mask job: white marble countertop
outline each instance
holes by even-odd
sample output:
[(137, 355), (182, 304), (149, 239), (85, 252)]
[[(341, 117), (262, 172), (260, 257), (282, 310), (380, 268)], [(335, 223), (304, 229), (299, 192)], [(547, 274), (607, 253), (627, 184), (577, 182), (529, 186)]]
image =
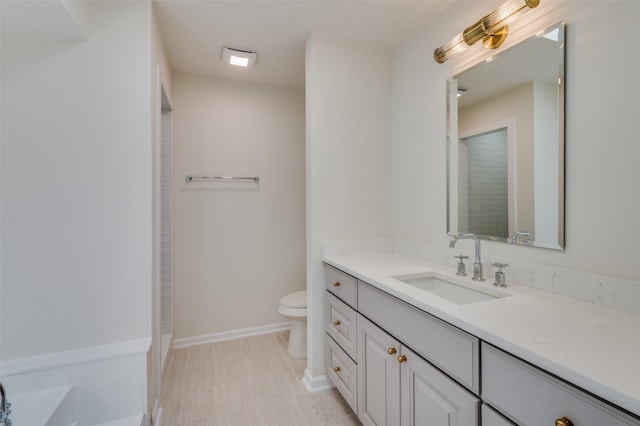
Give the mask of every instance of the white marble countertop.
[[(454, 325), (606, 400), (640, 416), (640, 316), (511, 283), (507, 277), (507, 287), (501, 290), (513, 296), (473, 303), (459, 305), (390, 277), (400, 275), (434, 272), (459, 280), (451, 268), (396, 254), (380, 254), (325, 256), (325, 262)], [(493, 289), (493, 274), (485, 274), (485, 282), (473, 282), (470, 276), (463, 277), (470, 285)]]

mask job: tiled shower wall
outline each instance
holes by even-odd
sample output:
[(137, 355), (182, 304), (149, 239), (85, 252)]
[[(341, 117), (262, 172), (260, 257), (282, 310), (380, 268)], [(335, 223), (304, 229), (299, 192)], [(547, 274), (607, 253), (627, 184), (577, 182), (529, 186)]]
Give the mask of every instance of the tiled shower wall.
[(493, 132), (467, 138), (461, 141), (459, 153), (460, 158), (459, 167), (461, 178), (459, 182), (459, 216), (460, 232), (507, 237), (509, 233), (508, 208), (508, 178), (507, 161), (508, 157), (506, 129), (500, 129)]
[(171, 188), (172, 166), (172, 111), (163, 109), (161, 116), (160, 174), (160, 211), (161, 215), (160, 228), (160, 251), (161, 270), (160, 283), (161, 311), (160, 320), (160, 331), (162, 335), (169, 334), (172, 332), (172, 283), (173, 279), (172, 260), (173, 255), (172, 232), (172, 193)]

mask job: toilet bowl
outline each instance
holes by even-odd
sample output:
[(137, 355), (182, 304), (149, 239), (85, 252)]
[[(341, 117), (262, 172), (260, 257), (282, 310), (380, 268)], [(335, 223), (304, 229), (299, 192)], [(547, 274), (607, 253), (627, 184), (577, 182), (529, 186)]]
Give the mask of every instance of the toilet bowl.
[(291, 325), (287, 353), (294, 358), (306, 358), (306, 343), (307, 329), (306, 325), (307, 313), (307, 292), (304, 290), (289, 294), (281, 298), (278, 312), (286, 317), (291, 321)]

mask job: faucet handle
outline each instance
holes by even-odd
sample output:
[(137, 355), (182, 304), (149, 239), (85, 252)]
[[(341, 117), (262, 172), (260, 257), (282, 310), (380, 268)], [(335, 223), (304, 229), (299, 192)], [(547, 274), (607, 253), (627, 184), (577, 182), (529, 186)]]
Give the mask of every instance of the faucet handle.
[(498, 271), (495, 272), (495, 280), (493, 285), (495, 286), (502, 287), (506, 287), (506, 279), (504, 271), (503, 273), (503, 268), (505, 268), (509, 266), (508, 264), (497, 262), (495, 262), (491, 265), (498, 268)]
[(464, 259), (468, 259), (468, 256), (462, 255), (457, 255), (453, 257), (459, 259), (459, 261), (457, 265), (457, 270), (456, 275), (461, 276), (466, 276), (466, 266), (464, 262)]
[(7, 407), (11, 404), (9, 404), (7, 402), (7, 406), (5, 411), (4, 412), (0, 412), (0, 426), (11, 426), (12, 422), (9, 418), (9, 414), (11, 414), (11, 410)]

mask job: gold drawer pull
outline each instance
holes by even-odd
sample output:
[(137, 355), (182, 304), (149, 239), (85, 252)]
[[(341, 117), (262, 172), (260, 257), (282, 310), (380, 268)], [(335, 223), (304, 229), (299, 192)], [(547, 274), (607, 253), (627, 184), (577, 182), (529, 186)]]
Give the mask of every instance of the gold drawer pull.
[(341, 369), (339, 366), (337, 366), (333, 368), (334, 372), (338, 373), (339, 371), (340, 373)]
[(407, 359), (405, 355), (399, 355), (397, 359), (399, 363), (403, 363), (406, 362)]
[(340, 286), (340, 282), (339, 281), (335, 281), (334, 283), (333, 281), (333, 285), (334, 287), (338, 287)]
[(334, 320), (336, 321), (333, 321), (333, 325), (336, 326), (342, 325), (340, 324), (342, 323), (338, 320)]
[(397, 351), (395, 347), (389, 347), (387, 351), (389, 355), (392, 355), (396, 353)]
[(573, 426), (573, 422), (569, 419), (566, 417), (562, 417), (561, 419), (557, 419), (555, 422), (555, 426)]

